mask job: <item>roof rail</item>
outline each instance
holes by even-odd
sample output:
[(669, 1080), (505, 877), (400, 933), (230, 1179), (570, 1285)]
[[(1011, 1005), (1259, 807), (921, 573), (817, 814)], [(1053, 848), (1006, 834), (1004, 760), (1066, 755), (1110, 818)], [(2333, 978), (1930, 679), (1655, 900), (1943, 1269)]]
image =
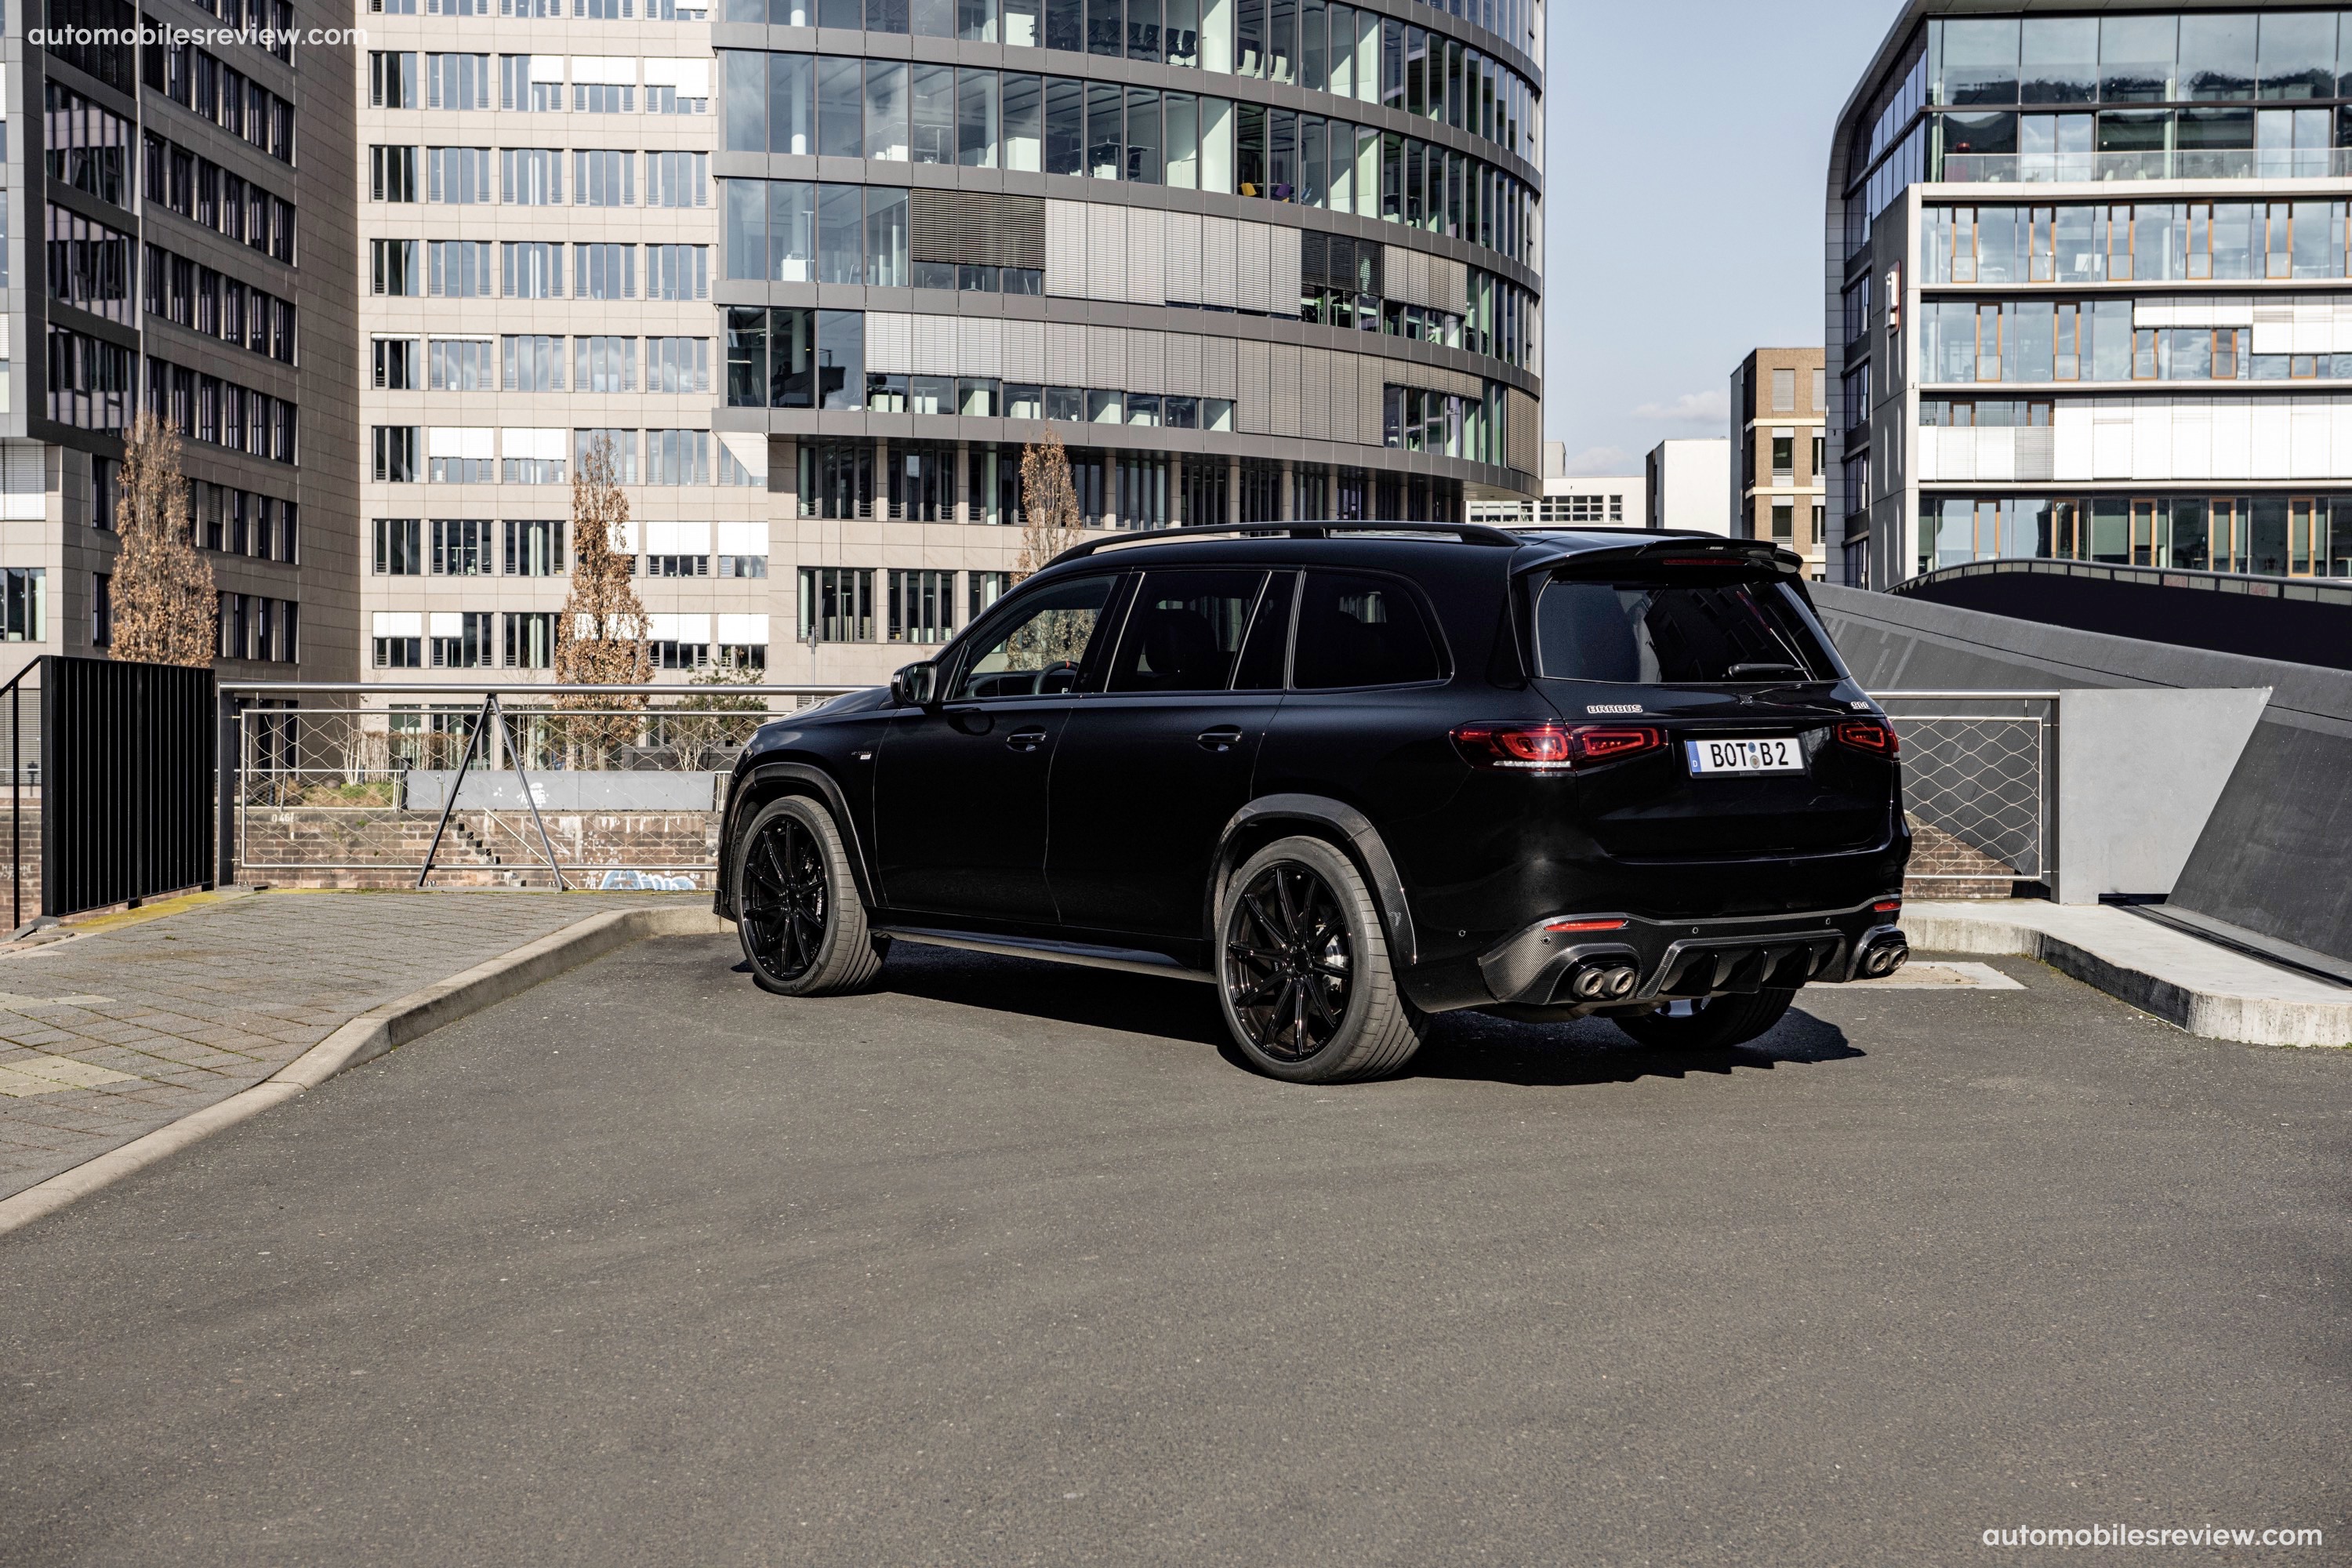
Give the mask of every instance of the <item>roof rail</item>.
[(1448, 535), (1466, 543), (1516, 548), (1530, 541), (1500, 528), (1486, 524), (1366, 521), (1320, 521), (1192, 525), (1118, 533), (1087, 542), (1060, 553), (1050, 565), (1083, 558), (1106, 549), (1146, 542), (1218, 536), (1255, 535), (1293, 539), (1325, 538), (1342, 533), (1421, 533)]

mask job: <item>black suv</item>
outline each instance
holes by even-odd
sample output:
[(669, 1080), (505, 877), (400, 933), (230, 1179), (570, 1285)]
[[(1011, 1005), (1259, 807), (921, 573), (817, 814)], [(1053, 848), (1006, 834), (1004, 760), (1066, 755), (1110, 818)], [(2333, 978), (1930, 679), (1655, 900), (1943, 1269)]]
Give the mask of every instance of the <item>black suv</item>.
[(1908, 848), (1893, 728), (1842, 666), (1809, 602), (1797, 556), (1765, 542), (1660, 531), (1516, 531), (1469, 524), (1256, 525), (1114, 536), (1079, 546), (1021, 584), (928, 662), (761, 728), (736, 767), (723, 824), (717, 910), (736, 921), (757, 983), (782, 994), (826, 994), (868, 981), (890, 940), (929, 942), (1209, 982), (1242, 1052), (1275, 1078), (1318, 1083), (1392, 1072), (1415, 1052), (1432, 1013), (1475, 1007), (1541, 1021), (1601, 1014), (1640, 1042), (1718, 1049), (1769, 1029), (1802, 985), (1888, 973), (1908, 955), (1895, 920)]

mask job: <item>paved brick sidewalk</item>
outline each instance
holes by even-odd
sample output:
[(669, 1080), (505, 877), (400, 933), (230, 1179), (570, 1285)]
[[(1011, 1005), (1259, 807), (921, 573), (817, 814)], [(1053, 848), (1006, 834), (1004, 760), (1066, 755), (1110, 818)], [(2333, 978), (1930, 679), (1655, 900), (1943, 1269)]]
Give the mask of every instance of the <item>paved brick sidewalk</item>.
[(352, 1017), (606, 910), (667, 902), (707, 905), (708, 895), (407, 892), (400, 893), (267, 893), (238, 898), (0, 957), (0, 1196), (15, 1193), (266, 1079)]

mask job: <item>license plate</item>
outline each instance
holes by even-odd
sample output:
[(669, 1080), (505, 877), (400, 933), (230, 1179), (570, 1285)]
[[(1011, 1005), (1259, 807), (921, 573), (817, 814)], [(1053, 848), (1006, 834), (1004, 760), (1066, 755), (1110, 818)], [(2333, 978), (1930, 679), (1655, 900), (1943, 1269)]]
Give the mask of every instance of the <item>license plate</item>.
[(1804, 772), (1803, 750), (1796, 738), (1786, 738), (1686, 741), (1685, 744), (1690, 772), (1694, 776)]

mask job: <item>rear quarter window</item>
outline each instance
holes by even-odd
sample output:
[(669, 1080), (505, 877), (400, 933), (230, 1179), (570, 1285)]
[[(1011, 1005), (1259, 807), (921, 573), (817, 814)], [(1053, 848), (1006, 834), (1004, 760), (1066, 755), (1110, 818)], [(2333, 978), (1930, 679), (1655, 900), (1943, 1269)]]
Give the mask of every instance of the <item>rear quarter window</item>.
[(1630, 684), (1712, 684), (1748, 681), (1834, 680), (1843, 673), (1818, 624), (1792, 588), (1770, 579), (1611, 582), (1555, 578), (1543, 586), (1537, 606), (1537, 642), (1541, 674), (1547, 678)]
[(1307, 573), (1298, 615), (1292, 681), (1294, 688), (1310, 689), (1417, 683), (1443, 679), (1444, 663), (1426, 616), (1412, 592), (1399, 580), (1365, 574), (1311, 570)]

